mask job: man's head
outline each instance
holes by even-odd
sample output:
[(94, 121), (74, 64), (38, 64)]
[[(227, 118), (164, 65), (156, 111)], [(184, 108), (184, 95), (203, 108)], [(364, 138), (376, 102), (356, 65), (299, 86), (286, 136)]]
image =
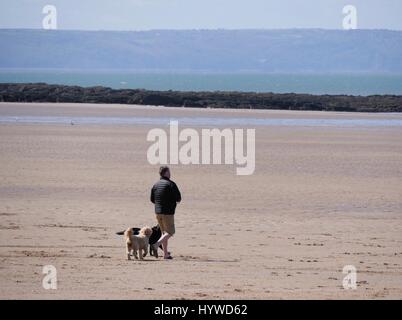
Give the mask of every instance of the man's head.
[(170, 179), (170, 170), (168, 166), (161, 166), (159, 170), (159, 173), (161, 177), (164, 177)]

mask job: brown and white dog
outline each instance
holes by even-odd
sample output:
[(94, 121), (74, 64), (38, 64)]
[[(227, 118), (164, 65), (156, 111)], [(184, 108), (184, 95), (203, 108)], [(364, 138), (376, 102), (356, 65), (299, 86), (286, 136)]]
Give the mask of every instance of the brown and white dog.
[(143, 258), (148, 254), (149, 239), (152, 234), (152, 229), (149, 227), (144, 227), (140, 229), (138, 236), (133, 234), (133, 228), (128, 228), (124, 233), (125, 240), (126, 244), (126, 248), (127, 260), (131, 260), (130, 254), (131, 250), (135, 259), (139, 259), (143, 260)]
[[(162, 233), (159, 225), (155, 225), (157, 226), (152, 227), (152, 234), (149, 239), (149, 251), (150, 255), (156, 257), (154, 258), (158, 258), (158, 251), (156, 250), (155, 249), (153, 245), (159, 240), (162, 235)], [(138, 235), (141, 229), (142, 228), (134, 227), (132, 228), (133, 234)], [(117, 235), (124, 235), (125, 231), (124, 230), (122, 231), (116, 232)], [(162, 247), (160, 244), (159, 248), (162, 249)]]

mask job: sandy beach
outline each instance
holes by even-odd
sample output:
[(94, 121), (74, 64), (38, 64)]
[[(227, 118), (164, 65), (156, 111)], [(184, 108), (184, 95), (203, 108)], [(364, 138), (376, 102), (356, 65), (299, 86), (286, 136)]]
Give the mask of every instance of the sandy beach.
[[(74, 118), (85, 117), (170, 117), (203, 117), (281, 119), (331, 119), (402, 120), (402, 114), (377, 114), (275, 111), (193, 109), (113, 105), (41, 104), (0, 103), (0, 117), (16, 117), (16, 122), (0, 123), (0, 299), (385, 299), (402, 299), (402, 126), (361, 127), (311, 126), (256, 126), (256, 159), (254, 175), (236, 176), (234, 165), (172, 165), (172, 178), (180, 187), (183, 199), (176, 212), (176, 234), (169, 244), (175, 260), (169, 261), (148, 257), (143, 261), (126, 261), (123, 237), (114, 233), (128, 227), (157, 224), (149, 198), (150, 189), (158, 178), (158, 166), (148, 164), (146, 154), (150, 143), (145, 139), (153, 125), (22, 123), (17, 120), (25, 116), (48, 116)], [(42, 287), (42, 267), (52, 265), (57, 268), (58, 290), (47, 290)], [(357, 271), (357, 290), (345, 290), (341, 283), (345, 276), (342, 272), (344, 265), (354, 265)]]

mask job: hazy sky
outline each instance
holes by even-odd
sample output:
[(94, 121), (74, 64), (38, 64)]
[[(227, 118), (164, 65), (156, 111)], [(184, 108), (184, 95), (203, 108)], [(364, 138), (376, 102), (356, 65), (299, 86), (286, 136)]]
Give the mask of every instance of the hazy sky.
[(342, 10), (345, 5), (351, 4), (356, 6), (358, 15), (358, 28), (365, 29), (387, 29), (402, 30), (402, 0), (249, 0), (44, 0), (0, 0), (0, 28), (41, 28), (44, 15), (41, 11), (45, 5), (51, 4), (56, 6), (58, 14), (58, 29), (109, 30), (138, 30), (161, 29), (210, 29), (223, 28), (230, 29), (253, 28), (318, 28), (341, 29), (343, 16)]

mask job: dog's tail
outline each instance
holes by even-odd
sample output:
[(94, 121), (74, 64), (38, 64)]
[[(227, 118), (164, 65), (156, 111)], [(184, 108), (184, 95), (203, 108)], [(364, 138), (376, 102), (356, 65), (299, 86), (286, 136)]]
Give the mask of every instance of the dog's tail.
[(127, 244), (131, 244), (131, 236), (133, 233), (133, 228), (129, 228), (125, 231), (124, 232), (124, 236)]
[[(138, 234), (140, 230), (140, 228), (132, 227), (134, 228), (131, 228), (133, 232), (134, 235)], [(124, 229), (123, 231), (116, 232), (117, 235), (124, 235), (125, 233)]]

